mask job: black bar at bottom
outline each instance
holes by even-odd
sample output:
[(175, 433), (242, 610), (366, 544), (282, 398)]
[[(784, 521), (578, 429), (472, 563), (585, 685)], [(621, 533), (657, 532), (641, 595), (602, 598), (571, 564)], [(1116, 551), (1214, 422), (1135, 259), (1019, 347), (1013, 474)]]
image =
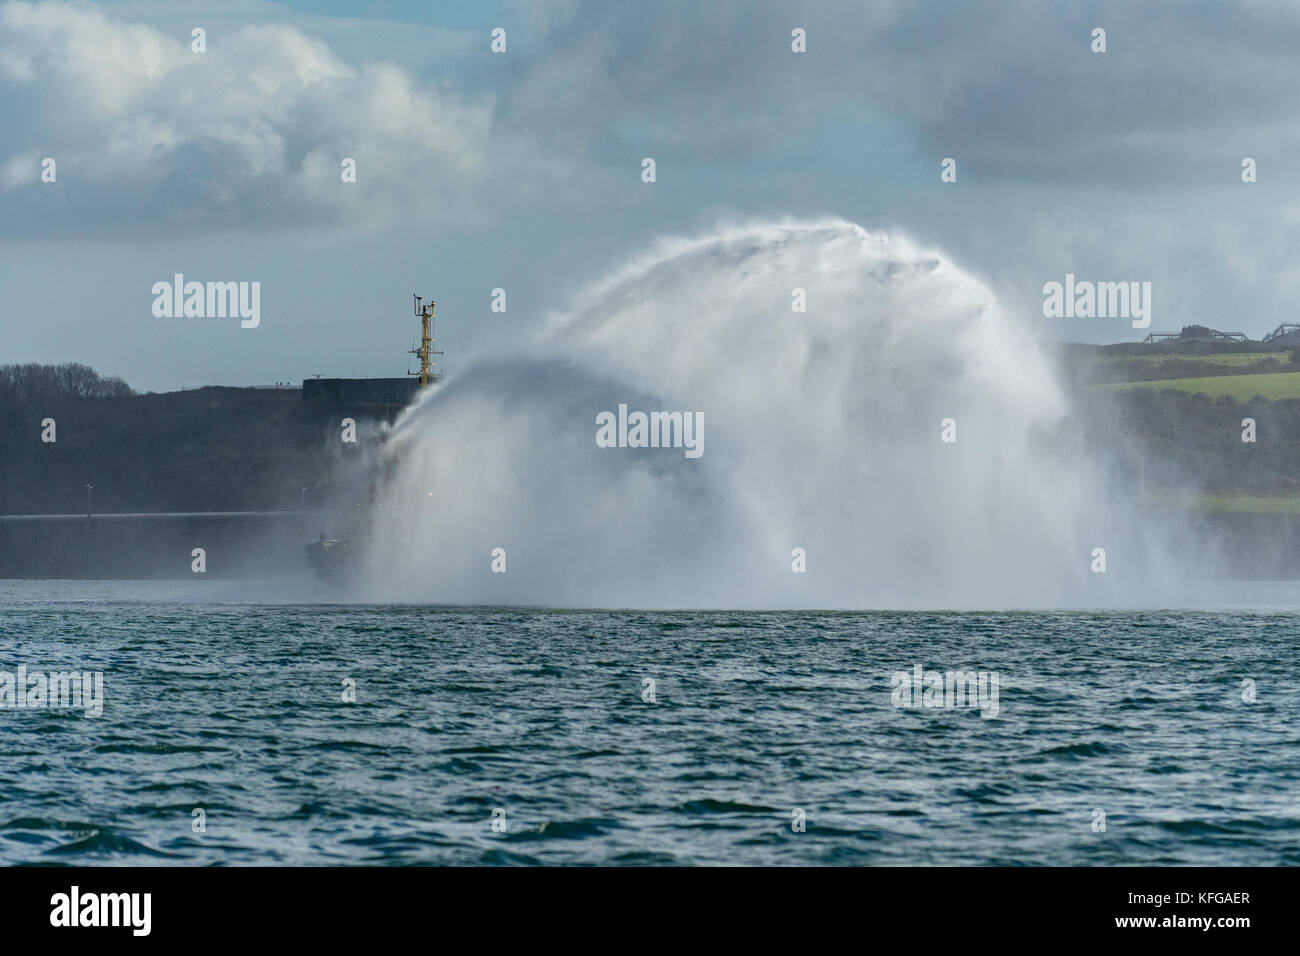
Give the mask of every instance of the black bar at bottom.
[(844, 930), (860, 941), (884, 939), (882, 932), (949, 945), (1016, 938), (1023, 931), (1054, 940), (1122, 939), (1188, 942), (1193, 936), (1222, 945), (1279, 934), (1289, 922), (1283, 911), (1294, 890), (1294, 872), (1286, 869), (1206, 868), (1161, 869), (957, 868), (826, 869), (776, 868), (659, 869), (79, 868), (0, 868), (0, 920), (8, 946), (26, 938), (52, 942), (76, 933), (78, 943), (102, 940), (223, 943), (261, 940), (324, 944), (393, 942), (411, 935), (456, 930), (493, 945), (504, 937), (675, 944), (707, 938), (800, 936), (806, 945), (826, 932)]

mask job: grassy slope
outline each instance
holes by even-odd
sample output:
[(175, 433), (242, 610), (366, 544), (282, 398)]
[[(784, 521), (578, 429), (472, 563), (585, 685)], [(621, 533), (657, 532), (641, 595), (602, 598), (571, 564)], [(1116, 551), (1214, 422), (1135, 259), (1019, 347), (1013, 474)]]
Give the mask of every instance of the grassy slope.
[(1169, 354), (1131, 355), (1126, 354), (1090, 356), (1084, 358), (1082, 362), (1121, 367), (1128, 365), (1151, 363), (1156, 364), (1173, 364), (1188, 362), (1235, 367), (1248, 367), (1269, 359), (1273, 359), (1284, 363), (1289, 361), (1290, 352), (1218, 353), (1201, 355), (1174, 353)]
[(1248, 496), (1201, 496), (1195, 499), (1196, 506), (1203, 510), (1215, 512), (1237, 512), (1283, 514), (1300, 514), (1300, 498)]
[(1271, 400), (1300, 398), (1300, 372), (1229, 375), (1104, 384), (1094, 387), (1107, 390), (1145, 388), (1161, 390), (1167, 389), (1195, 394), (1200, 393), (1213, 398), (1227, 396), (1237, 401), (1247, 401), (1257, 396)]

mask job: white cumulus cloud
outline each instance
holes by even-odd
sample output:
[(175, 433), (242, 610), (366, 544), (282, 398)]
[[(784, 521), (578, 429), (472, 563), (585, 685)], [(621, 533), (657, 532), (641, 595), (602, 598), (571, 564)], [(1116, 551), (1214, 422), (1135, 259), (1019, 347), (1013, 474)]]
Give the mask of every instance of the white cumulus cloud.
[[(0, 5), (0, 122), (7, 134), (0, 148), (0, 203), (8, 207), (8, 233), (29, 234), (37, 221), (42, 232), (157, 233), (184, 223), (228, 228), (330, 224), (363, 229), (409, 215), (455, 217), (474, 215), (474, 193), (498, 152), (492, 149), (492, 100), (434, 87), (391, 62), (347, 63), (322, 40), (284, 23), (246, 26), (230, 33), (209, 33), (206, 52), (193, 52), (189, 36), (170, 36), (150, 26), (122, 22), (91, 3), (37, 2)], [(56, 159), (61, 200), (51, 203), (40, 190), (40, 158)], [(356, 160), (357, 182), (342, 182), (343, 159)]]

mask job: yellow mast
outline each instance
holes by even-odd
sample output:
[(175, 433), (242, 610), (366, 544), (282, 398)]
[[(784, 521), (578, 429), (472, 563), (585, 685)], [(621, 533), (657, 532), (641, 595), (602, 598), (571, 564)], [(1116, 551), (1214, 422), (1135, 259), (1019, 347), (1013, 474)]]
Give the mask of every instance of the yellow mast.
[(432, 335), (435, 303), (431, 300), (426, 306), (422, 304), (422, 297), (413, 294), (415, 313), (422, 319), (422, 335), (420, 347), (411, 351), (420, 358), (420, 388), (427, 387), (437, 376), (433, 364), (433, 356), (442, 354), (441, 351), (433, 349), (434, 339)]

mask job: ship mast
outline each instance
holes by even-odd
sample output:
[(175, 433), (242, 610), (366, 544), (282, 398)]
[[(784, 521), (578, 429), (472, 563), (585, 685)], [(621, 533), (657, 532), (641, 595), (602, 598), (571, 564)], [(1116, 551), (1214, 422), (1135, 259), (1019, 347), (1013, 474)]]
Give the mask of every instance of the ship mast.
[(415, 315), (421, 318), (422, 330), (421, 344), (418, 349), (409, 350), (420, 358), (420, 388), (426, 387), (437, 378), (433, 356), (444, 354), (440, 351), (433, 348), (434, 339), (432, 335), (435, 303), (432, 299), (427, 305), (423, 305), (423, 298), (413, 294)]

